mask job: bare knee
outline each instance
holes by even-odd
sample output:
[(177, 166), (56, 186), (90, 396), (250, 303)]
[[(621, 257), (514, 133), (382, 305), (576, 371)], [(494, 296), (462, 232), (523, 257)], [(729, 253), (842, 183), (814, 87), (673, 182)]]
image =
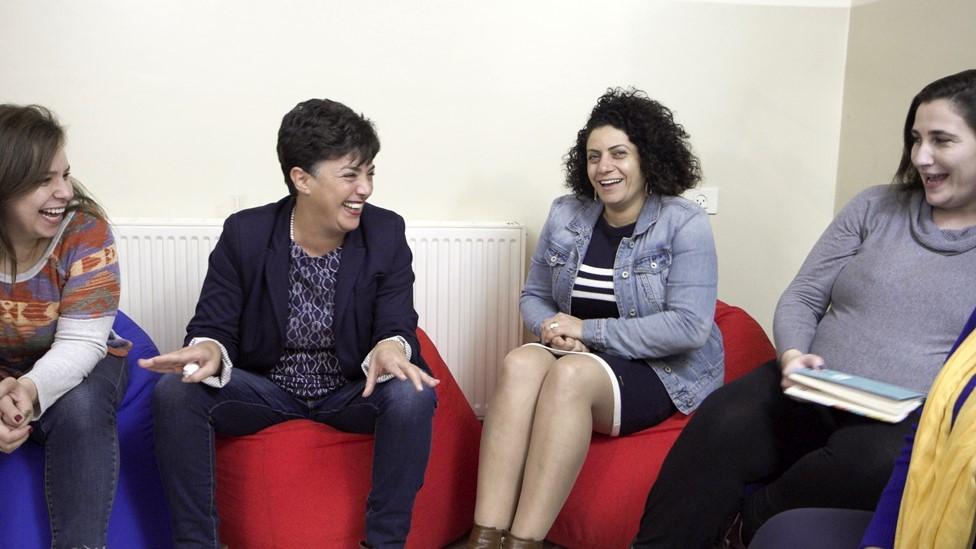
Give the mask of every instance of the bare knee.
[(547, 397), (561, 401), (592, 404), (601, 395), (610, 389), (608, 377), (602, 366), (591, 358), (572, 355), (568, 355), (557, 360), (546, 377), (545, 384), (545, 392)]
[(496, 413), (501, 410), (524, 410), (526, 406), (533, 408), (548, 370), (554, 361), (554, 357), (545, 350), (528, 347), (521, 347), (512, 351), (505, 357), (499, 370), (492, 401), (489, 407), (489, 414)]
[(502, 363), (499, 373), (498, 386), (502, 387), (512, 385), (513, 386), (539, 385), (556, 359), (547, 351), (529, 346), (517, 348), (508, 353)]

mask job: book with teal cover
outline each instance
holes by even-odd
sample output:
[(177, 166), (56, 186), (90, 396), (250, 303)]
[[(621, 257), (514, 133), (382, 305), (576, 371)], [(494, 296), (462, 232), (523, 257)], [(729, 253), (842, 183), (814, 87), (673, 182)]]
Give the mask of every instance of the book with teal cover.
[(847, 387), (897, 401), (905, 401), (923, 398), (925, 394), (899, 386), (859, 376), (825, 368), (823, 369), (805, 369), (792, 372), (794, 374), (808, 377)]
[(787, 378), (795, 384), (784, 389), (785, 394), (795, 399), (833, 407), (883, 421), (895, 423), (900, 421), (923, 403), (925, 395), (903, 387), (829, 369), (802, 369), (790, 373)]

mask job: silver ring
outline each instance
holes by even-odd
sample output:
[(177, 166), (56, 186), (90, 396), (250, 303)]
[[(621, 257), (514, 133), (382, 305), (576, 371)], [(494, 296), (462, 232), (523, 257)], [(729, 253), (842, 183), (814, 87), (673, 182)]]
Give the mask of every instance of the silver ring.
[(552, 330), (558, 328), (559, 324), (558, 322), (553, 322), (549, 324), (549, 329)]

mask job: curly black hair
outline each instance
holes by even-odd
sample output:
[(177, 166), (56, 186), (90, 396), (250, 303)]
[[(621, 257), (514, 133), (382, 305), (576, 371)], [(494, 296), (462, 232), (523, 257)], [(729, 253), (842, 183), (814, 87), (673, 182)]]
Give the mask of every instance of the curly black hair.
[(924, 189), (921, 177), (913, 164), (911, 156), (915, 141), (913, 134), (916, 113), (920, 105), (941, 99), (950, 101), (956, 113), (963, 118), (972, 131), (976, 132), (976, 69), (969, 69), (935, 80), (924, 87), (913, 99), (910, 105), (903, 128), (903, 153), (893, 181), (898, 189), (911, 193)]
[(591, 132), (596, 129), (608, 125), (624, 132), (639, 152), (641, 171), (645, 179), (645, 187), (648, 194), (677, 195), (695, 186), (701, 179), (700, 162), (691, 151), (688, 141), (689, 136), (682, 126), (674, 121), (673, 114), (668, 108), (649, 98), (645, 92), (632, 88), (610, 88), (598, 100), (585, 126), (579, 130), (575, 144), (564, 157), (567, 187), (579, 198), (594, 198), (594, 189), (587, 174), (587, 141)]
[(299, 167), (310, 174), (319, 161), (339, 159), (353, 152), (359, 164), (371, 162), (380, 149), (380, 143), (372, 122), (341, 103), (325, 99), (310, 99), (297, 105), (283, 117), (278, 134), (277, 150), (282, 173), (290, 194), (294, 196), (297, 192), (289, 174), (293, 167)]

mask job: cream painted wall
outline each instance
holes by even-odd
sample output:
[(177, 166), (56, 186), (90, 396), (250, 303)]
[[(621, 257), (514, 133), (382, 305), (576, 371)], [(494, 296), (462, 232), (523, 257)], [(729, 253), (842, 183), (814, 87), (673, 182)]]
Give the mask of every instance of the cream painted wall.
[(776, 299), (833, 213), (849, 7), (826, 5), (777, 7), (750, 3), (625, 0), (600, 3), (577, 1), (456, 2), (431, 0), (360, 2), (167, 0), (154, 2), (7, 0), (0, 4), (0, 102), (37, 102), (52, 107), (69, 126), (69, 154), (74, 169), (115, 217), (223, 217), (236, 209), (276, 200), (284, 191), (274, 152), (276, 130), (282, 115), (301, 99), (324, 96), (345, 102), (375, 120), (383, 143), (373, 202), (399, 211), (409, 220), (519, 221), (528, 227), (531, 249), (553, 198), (563, 192), (561, 159), (596, 99), (607, 86), (634, 84), (672, 108), (689, 131), (703, 163), (706, 184), (721, 188), (719, 215), (711, 217), (720, 256), (720, 298), (742, 306), (769, 328)]
[(976, 68), (976, 3), (972, 0), (883, 0), (879, 2), (852, 8), (851, 16), (835, 209), (839, 210), (850, 198), (867, 186), (889, 182), (897, 168), (902, 148), (901, 134), (908, 107), (915, 94), (928, 83), (940, 77), (966, 69)]

